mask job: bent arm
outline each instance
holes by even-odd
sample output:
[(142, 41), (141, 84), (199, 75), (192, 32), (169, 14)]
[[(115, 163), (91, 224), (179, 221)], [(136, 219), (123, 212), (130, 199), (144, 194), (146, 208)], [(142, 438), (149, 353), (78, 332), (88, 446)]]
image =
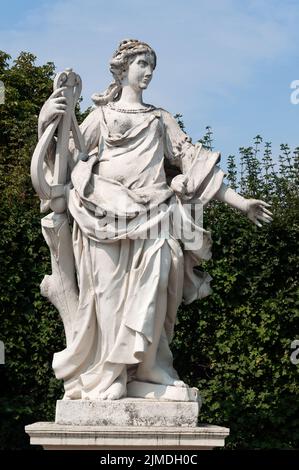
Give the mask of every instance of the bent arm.
[[(99, 117), (99, 110), (95, 109), (88, 115), (79, 127), (81, 133), (85, 144), (87, 153), (89, 153), (93, 151), (97, 148), (100, 136)], [(76, 148), (74, 140), (71, 133), (70, 135), (69, 146), (69, 164), (71, 168), (75, 165), (78, 159), (79, 152)], [(47, 154), (47, 164), (51, 172), (53, 172), (55, 158), (56, 144), (56, 139), (54, 138), (49, 146)], [(42, 108), (39, 118), (39, 124), (38, 128), (39, 134), (39, 138), (46, 128), (50, 124), (51, 120), (47, 119)]]
[(229, 187), (223, 181), (224, 173), (217, 165), (220, 159), (220, 153), (206, 149), (200, 144), (193, 145), (187, 135), (181, 130), (173, 117), (164, 110), (162, 114), (165, 125), (165, 156), (172, 164), (180, 169), (182, 174), (174, 177), (170, 184), (175, 193), (186, 200), (196, 197), (205, 206), (212, 198), (228, 204), (230, 207), (235, 208), (243, 213), (255, 224), (260, 227), (262, 222), (270, 223), (272, 220), (272, 214), (268, 208), (269, 204), (261, 200), (245, 198)]

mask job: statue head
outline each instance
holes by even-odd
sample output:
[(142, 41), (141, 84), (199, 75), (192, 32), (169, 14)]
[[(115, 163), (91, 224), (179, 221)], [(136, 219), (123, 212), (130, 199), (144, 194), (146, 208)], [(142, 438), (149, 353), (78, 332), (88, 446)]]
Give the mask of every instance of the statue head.
[(128, 71), (129, 67), (135, 60), (137, 56), (147, 56), (153, 65), (153, 69), (155, 69), (157, 60), (154, 50), (147, 44), (136, 39), (124, 39), (119, 45), (117, 49), (114, 53), (110, 62), (110, 70), (113, 76), (114, 80), (105, 91), (104, 93), (100, 94), (96, 93), (92, 95), (92, 99), (97, 106), (104, 105), (111, 101), (115, 101), (120, 98), (123, 81)]
[(156, 55), (153, 49), (147, 44), (138, 40), (132, 39), (122, 40), (118, 48), (115, 52), (110, 62), (110, 70), (117, 84), (121, 85), (121, 81), (129, 66), (133, 62), (137, 55), (144, 54), (151, 56), (155, 69), (156, 65)]

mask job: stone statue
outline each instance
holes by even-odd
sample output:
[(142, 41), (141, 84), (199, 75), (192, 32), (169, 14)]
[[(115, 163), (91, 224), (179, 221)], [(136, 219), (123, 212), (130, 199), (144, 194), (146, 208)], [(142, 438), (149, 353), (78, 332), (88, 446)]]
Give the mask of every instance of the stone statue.
[[(220, 154), (206, 149), (199, 143), (194, 145), (169, 112), (143, 102), (143, 92), (151, 81), (156, 64), (156, 54), (150, 46), (140, 41), (130, 39), (121, 42), (109, 65), (114, 80), (104, 93), (93, 95), (94, 108), (79, 127), (74, 114), (74, 107), (81, 93), (81, 79), (70, 69), (56, 76), (54, 91), (42, 108), (39, 119), (39, 141), (32, 159), (32, 178), (34, 186), (41, 199), (42, 212), (53, 210), (42, 219), (42, 231), (51, 251), (52, 275), (44, 278), (40, 289), (58, 309), (63, 320), (66, 337), (66, 348), (54, 355), (53, 366), (57, 378), (64, 380), (65, 392), (64, 399), (119, 399), (126, 396), (149, 397), (148, 391), (162, 385), (188, 391), (188, 385), (181, 381), (173, 365), (173, 358), (169, 347), (173, 334), (177, 310), (182, 301), (188, 304), (209, 294), (210, 275), (199, 270), (200, 262), (211, 257), (211, 235), (202, 226), (200, 219), (187, 208), (205, 207), (212, 198), (222, 201), (244, 213), (255, 225), (271, 221), (271, 213), (263, 201), (243, 198), (223, 182), (223, 173), (219, 166)], [(180, 235), (175, 222), (176, 214), (197, 238), (195, 243), (190, 243), (189, 233)], [(160, 232), (158, 228), (167, 221), (168, 230)]]

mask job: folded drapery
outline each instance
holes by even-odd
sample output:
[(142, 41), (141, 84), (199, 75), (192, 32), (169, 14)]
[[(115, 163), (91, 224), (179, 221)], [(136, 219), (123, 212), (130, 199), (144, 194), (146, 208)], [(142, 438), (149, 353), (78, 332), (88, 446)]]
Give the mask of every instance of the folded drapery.
[[(79, 291), (79, 311), (74, 312), (75, 334), (68, 347), (54, 356), (53, 365), (57, 377), (65, 380), (66, 397), (73, 398), (87, 397), (95, 398), (109, 387), (121, 372), (123, 363), (133, 367), (142, 361), (153, 339), (155, 317), (158, 315), (165, 319), (164, 326), (158, 349), (157, 358), (170, 375), (175, 376), (169, 344), (172, 339), (177, 310), (181, 302), (189, 303), (210, 293), (210, 275), (194, 268), (211, 256), (211, 235), (202, 226), (202, 209), (217, 192), (222, 184), (224, 174), (217, 165), (220, 157), (219, 153), (206, 150), (199, 144), (193, 145), (169, 113), (158, 108), (148, 113), (144, 121), (121, 135), (110, 134), (103, 107), (93, 111), (80, 127), (91, 156), (85, 161), (79, 160), (71, 146), (72, 161), (75, 162), (67, 194), (68, 208), (73, 220), (73, 244)], [(169, 186), (169, 179), (165, 167), (165, 160), (186, 176), (186, 195), (181, 200)]]

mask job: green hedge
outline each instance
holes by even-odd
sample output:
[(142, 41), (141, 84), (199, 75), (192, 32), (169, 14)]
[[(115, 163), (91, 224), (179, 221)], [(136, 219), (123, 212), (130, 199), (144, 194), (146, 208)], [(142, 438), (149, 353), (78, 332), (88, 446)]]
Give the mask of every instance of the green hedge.
[[(240, 182), (233, 156), (228, 157), (228, 179), (230, 184), (245, 194), (272, 202), (275, 216), (273, 223), (258, 229), (238, 213), (219, 203), (212, 203), (205, 215), (205, 226), (211, 229), (213, 237), (213, 259), (204, 266), (213, 277), (213, 294), (204, 300), (180, 309), (173, 349), (177, 368), (182, 378), (192, 385), (200, 388), (204, 401), (199, 421), (231, 427), (231, 435), (227, 442), (228, 448), (293, 448), (298, 446), (298, 388), (296, 384), (299, 368), (290, 362), (291, 343), (297, 336), (298, 310), (296, 269), (298, 265), (297, 239), (298, 235), (298, 148), (291, 154), (287, 145), (282, 145), (278, 171), (274, 171), (270, 143), (263, 144), (258, 135), (253, 146), (240, 149), (241, 167)], [(12, 65), (8, 55), (0, 51), (0, 79), (6, 84), (6, 103), (0, 106), (0, 164), (1, 204), (0, 246), (1, 268), (0, 277), (1, 321), (0, 338), (6, 345), (6, 363), (0, 367), (1, 394), (0, 401), (0, 449), (17, 449), (29, 447), (29, 443), (24, 431), (24, 424), (54, 419), (55, 401), (62, 396), (62, 384), (54, 378), (51, 366), (53, 353), (64, 347), (63, 328), (57, 312), (39, 293), (39, 285), (45, 273), (50, 273), (49, 253), (40, 231), (39, 201), (32, 188), (29, 174), (30, 160), (36, 141), (37, 118), (40, 107), (51, 92), (54, 67), (52, 62), (38, 67), (32, 54), (22, 53)], [(212, 146), (211, 128), (202, 141), (207, 145)]]

